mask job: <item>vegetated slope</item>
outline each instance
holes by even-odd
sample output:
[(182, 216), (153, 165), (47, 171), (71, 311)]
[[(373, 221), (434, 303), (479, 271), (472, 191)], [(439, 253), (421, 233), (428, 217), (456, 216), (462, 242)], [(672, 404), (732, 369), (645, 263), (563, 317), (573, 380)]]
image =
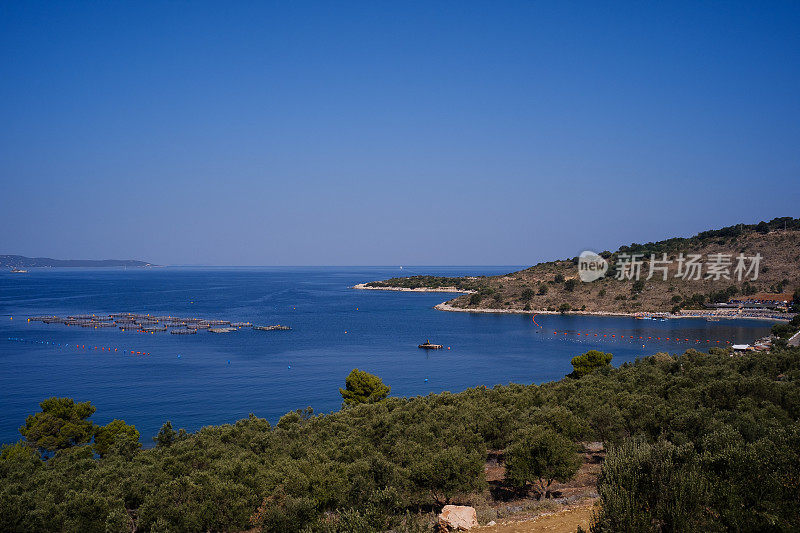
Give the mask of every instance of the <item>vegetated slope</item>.
[[(449, 278), (425, 276), (392, 279), (367, 284), (374, 287), (435, 287), (451, 286), (476, 293), (457, 297), (447, 303), (455, 307), (469, 309), (577, 311), (630, 313), (642, 311), (666, 312), (684, 308), (701, 308), (705, 303), (726, 301), (732, 296), (762, 292), (792, 292), (800, 286), (800, 219), (787, 217), (752, 225), (739, 225), (703, 232), (689, 238), (677, 238), (651, 243), (622, 246), (615, 252), (602, 252), (610, 264), (608, 275), (589, 284), (581, 282), (578, 276), (577, 258), (540, 263), (527, 269), (502, 276)], [(684, 279), (676, 276), (678, 269), (677, 257), (681, 254), (702, 254), (702, 262), (707, 266), (710, 254), (727, 254), (731, 256), (730, 279)], [(643, 254), (640, 282), (614, 279), (615, 266), (621, 254)], [(739, 254), (750, 257), (760, 254), (761, 258), (757, 280), (737, 279), (734, 272)], [(660, 259), (665, 252), (673, 262), (669, 268), (667, 281), (659, 271), (648, 281), (651, 253)], [(706, 276), (705, 267), (701, 276)]]
[(413, 531), (430, 530), (419, 511), (436, 510), (445, 501), (470, 504), (491, 498), (483, 475), (487, 451), (509, 449), (524, 431), (554, 432), (568, 442), (604, 441), (609, 449), (598, 483), (602, 512), (594, 531), (641, 531), (663, 523), (664, 529), (692, 531), (746, 531), (800, 529), (800, 349), (737, 357), (714, 347), (709, 354), (691, 350), (679, 358), (661, 353), (615, 369), (606, 367), (577, 379), (569, 378), (539, 386), (508, 385), (412, 398), (393, 398), (318, 416), (307, 410), (288, 413), (274, 426), (254, 416), (229, 425), (208, 426), (193, 434), (176, 434), (170, 427), (162, 429), (156, 449), (140, 450), (120, 435), (98, 459), (90, 444), (67, 446), (45, 461), (26, 441), (5, 448), (0, 458), (0, 521), (5, 531), (231, 531), (255, 527), (268, 531)]

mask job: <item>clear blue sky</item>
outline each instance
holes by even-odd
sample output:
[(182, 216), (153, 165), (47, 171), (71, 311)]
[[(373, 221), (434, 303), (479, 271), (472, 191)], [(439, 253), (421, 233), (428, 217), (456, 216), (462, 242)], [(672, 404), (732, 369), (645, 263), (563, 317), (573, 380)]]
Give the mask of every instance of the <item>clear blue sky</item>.
[(216, 2), (18, 2), (0, 3), (0, 252), (63, 258), (139, 258), (163, 264), (261, 265), (456, 264), (524, 264), (605, 248), (800, 213), (800, 2)]

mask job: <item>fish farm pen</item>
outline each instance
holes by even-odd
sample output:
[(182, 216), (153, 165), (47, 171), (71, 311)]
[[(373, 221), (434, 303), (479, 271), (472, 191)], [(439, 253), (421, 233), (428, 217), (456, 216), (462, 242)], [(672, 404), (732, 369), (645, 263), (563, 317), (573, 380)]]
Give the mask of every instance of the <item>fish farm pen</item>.
[(58, 324), (96, 329), (117, 328), (122, 331), (131, 331), (154, 334), (161, 332), (167, 332), (177, 335), (188, 335), (195, 334), (200, 330), (206, 330), (211, 333), (230, 333), (238, 331), (244, 328), (260, 331), (290, 330), (290, 327), (278, 324), (274, 325), (257, 326), (249, 322), (232, 322), (227, 320), (199, 318), (187, 318), (168, 316), (154, 316), (147, 314), (125, 313), (115, 313), (104, 315), (95, 315), (83, 314), (64, 317), (54, 316), (33, 316), (28, 318), (27, 322), (41, 322), (45, 324)]

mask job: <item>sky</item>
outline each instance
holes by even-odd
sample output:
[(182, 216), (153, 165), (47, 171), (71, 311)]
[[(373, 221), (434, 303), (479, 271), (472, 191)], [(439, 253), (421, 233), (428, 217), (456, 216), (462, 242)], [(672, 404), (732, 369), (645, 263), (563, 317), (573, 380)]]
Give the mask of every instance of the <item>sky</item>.
[(2, 2), (0, 15), (0, 253), (80, 259), (138, 259), (172, 265), (522, 265), (604, 249), (800, 213), (800, 2), (468, 2), (409, 2), (141, 2)]

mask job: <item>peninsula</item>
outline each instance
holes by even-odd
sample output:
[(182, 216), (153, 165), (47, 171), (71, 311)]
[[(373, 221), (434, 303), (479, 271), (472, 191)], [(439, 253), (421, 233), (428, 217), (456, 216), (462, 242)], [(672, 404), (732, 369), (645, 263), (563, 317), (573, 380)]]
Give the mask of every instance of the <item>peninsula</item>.
[[(598, 254), (609, 265), (606, 275), (592, 282), (582, 282), (579, 273), (579, 257), (544, 262), (523, 270), (498, 276), (442, 277), (438, 276), (399, 277), (356, 285), (360, 289), (448, 292), (462, 294), (437, 306), (439, 310), (505, 313), (564, 313), (612, 315), (667, 314), (697, 316), (772, 318), (790, 317), (800, 298), (800, 218), (784, 217), (749, 225), (743, 224), (703, 232), (688, 238), (675, 238), (643, 244), (634, 243), (611, 252), (603, 251)], [(690, 257), (699, 257), (702, 262), (694, 272), (687, 272)], [(737, 260), (740, 256), (750, 272), (736, 272)], [(618, 280), (617, 271), (627, 265), (630, 276)]]

